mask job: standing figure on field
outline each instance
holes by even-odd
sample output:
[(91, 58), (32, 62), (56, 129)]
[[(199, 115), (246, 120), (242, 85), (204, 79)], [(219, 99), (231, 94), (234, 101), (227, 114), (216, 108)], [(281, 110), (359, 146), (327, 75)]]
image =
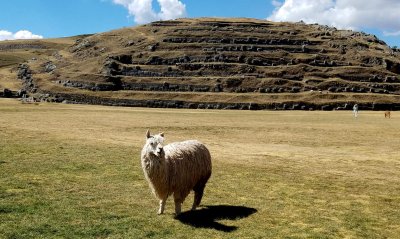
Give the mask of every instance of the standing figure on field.
[(155, 195), (160, 201), (160, 206), (157, 214), (163, 214), (168, 196), (173, 195), (175, 204), (175, 211), (176, 215), (181, 214), (181, 205), (190, 192), (194, 190), (194, 200), (192, 210), (195, 210), (200, 204), (206, 184), (211, 175), (212, 168), (210, 152), (205, 145), (196, 140), (191, 140), (172, 143), (164, 146), (164, 134), (150, 135), (149, 131), (146, 132), (146, 141), (141, 154), (141, 162), (145, 177), (148, 182), (150, 187)]
[(353, 114), (356, 119), (358, 116), (358, 104), (355, 104), (353, 107)]

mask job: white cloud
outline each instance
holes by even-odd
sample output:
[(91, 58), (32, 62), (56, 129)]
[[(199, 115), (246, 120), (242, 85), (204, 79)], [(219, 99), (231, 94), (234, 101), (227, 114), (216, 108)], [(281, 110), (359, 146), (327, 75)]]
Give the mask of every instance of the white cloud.
[(282, 6), (282, 2), (281, 2), (277, 0), (272, 0), (272, 5), (277, 8), (281, 6)]
[(128, 9), (130, 15), (134, 16), (134, 21), (139, 24), (142, 24), (154, 21), (161, 20), (166, 20), (178, 18), (186, 16), (186, 6), (181, 1), (177, 0), (157, 0), (160, 7), (160, 12), (156, 13), (152, 6), (153, 0), (113, 0), (114, 3), (121, 5)]
[(32, 32), (25, 30), (21, 30), (15, 33), (10, 32), (5, 30), (0, 30), (0, 41), (7, 40), (26, 39), (42, 39), (43, 37), (44, 36), (33, 34)]
[(358, 30), (368, 28), (374, 28), (382, 31), (393, 32), (400, 31), (400, 1), (396, 0), (337, 0), (284, 0), (279, 3), (283, 4), (279, 6), (276, 2), (276, 0), (272, 0), (272, 4), (277, 7), (269, 18), (267, 19), (275, 21), (298, 21), (302, 20), (307, 23), (316, 23), (328, 25), (343, 29), (354, 29)]
[(0, 41), (3, 40), (13, 39), (13, 33), (8, 31), (2, 30), (0, 30)]
[(383, 34), (386, 36), (400, 36), (400, 29), (399, 31), (393, 32), (384, 31)]

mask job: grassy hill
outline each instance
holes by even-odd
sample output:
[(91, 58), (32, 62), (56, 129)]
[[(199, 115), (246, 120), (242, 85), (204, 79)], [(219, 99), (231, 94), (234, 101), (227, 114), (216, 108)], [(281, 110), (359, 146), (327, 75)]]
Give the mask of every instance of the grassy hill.
[[(400, 53), (392, 49), (373, 35), (317, 25), (309, 25), (302, 23), (281, 23), (252, 19), (199, 18), (157, 22), (130, 28), (125, 28), (99, 34), (59, 39), (0, 42), (0, 87), (17, 89), (19, 85), (38, 98), (50, 100), (97, 104), (177, 108), (254, 109), (350, 109), (353, 103), (359, 103), (363, 109), (400, 109)], [(17, 68), (15, 64), (27, 60), (25, 64)], [(17, 74), (21, 80), (16, 82)]]

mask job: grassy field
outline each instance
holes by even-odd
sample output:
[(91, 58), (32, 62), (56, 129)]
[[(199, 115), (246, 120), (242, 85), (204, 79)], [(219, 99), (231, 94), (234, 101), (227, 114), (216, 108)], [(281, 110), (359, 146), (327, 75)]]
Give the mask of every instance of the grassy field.
[[(22, 104), (15, 100), (0, 99), (0, 238), (369, 238), (400, 238), (400, 118), (395, 111), (391, 119), (384, 119), (382, 112), (361, 112), (358, 119), (352, 118), (351, 112), (325, 112), (225, 111), (119, 108), (96, 106), (53, 104)], [(213, 174), (206, 188), (202, 206), (196, 212), (188, 212), (192, 201), (192, 193), (183, 204), (184, 213), (178, 218), (173, 217), (173, 200), (168, 200), (165, 215), (157, 216), (158, 202), (151, 194), (140, 167), (140, 151), (148, 128), (156, 132), (165, 131), (167, 142), (196, 138), (208, 145), (213, 157)]]

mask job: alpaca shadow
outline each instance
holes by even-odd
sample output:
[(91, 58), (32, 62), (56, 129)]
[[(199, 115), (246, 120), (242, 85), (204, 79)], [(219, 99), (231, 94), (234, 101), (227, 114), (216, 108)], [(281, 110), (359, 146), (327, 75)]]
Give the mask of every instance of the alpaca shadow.
[(236, 220), (247, 217), (257, 212), (257, 209), (241, 206), (218, 205), (216, 206), (205, 206), (204, 208), (197, 210), (184, 212), (178, 215), (176, 219), (185, 224), (198, 228), (211, 228), (219, 231), (228, 232), (232, 232), (238, 228), (235, 226), (227, 226), (216, 221), (221, 220)]

